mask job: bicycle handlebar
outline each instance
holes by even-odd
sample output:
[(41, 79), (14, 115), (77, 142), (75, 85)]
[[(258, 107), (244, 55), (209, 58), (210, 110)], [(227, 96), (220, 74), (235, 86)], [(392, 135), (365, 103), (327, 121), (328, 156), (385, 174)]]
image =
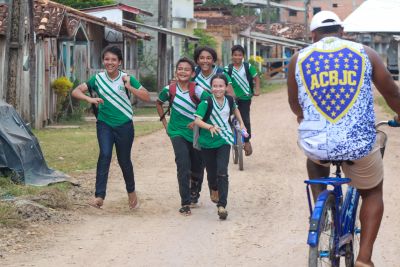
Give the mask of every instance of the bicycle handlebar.
[(399, 124), (396, 120), (392, 119), (394, 120), (385, 121), (381, 121), (376, 124), (375, 127), (377, 129), (382, 126), (385, 125), (387, 125), (391, 127), (400, 127), (400, 122)]

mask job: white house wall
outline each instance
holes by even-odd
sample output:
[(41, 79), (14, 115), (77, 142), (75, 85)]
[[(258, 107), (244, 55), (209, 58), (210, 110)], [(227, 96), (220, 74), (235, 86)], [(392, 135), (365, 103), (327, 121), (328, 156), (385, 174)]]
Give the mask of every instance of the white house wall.
[(175, 18), (181, 18), (192, 19), (194, 16), (194, 1), (192, 0), (172, 0), (172, 17)]

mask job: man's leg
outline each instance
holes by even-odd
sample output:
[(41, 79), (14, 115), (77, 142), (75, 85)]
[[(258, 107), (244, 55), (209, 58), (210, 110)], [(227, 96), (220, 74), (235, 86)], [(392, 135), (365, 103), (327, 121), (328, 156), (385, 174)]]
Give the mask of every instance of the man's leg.
[[(321, 165), (318, 164), (309, 159), (307, 159), (307, 164), (306, 162), (307, 167), (307, 171), (308, 173), (309, 179), (318, 179), (322, 177), (328, 177), (330, 172), (330, 167)], [(326, 189), (326, 185), (313, 185), (311, 186), (314, 202), (316, 201), (318, 196), (322, 191)]]
[(365, 190), (359, 190), (360, 194), (362, 198), (362, 203), (360, 213), (361, 231), (360, 246), (360, 250), (357, 259), (359, 262), (373, 266), (371, 261), (374, 242), (375, 242), (380, 226), (381, 221), (383, 216), (384, 207), (383, 198), (383, 192), (382, 188), (383, 183), (382, 181), (379, 185), (371, 189)]
[(181, 200), (181, 206), (190, 206), (191, 202), (190, 187), (190, 176), (191, 164), (189, 150), (192, 143), (190, 143), (182, 137), (179, 136), (171, 138), (171, 139), (175, 155), (175, 160), (177, 168), (177, 174), (179, 189)]
[(202, 152), (198, 150), (191, 147), (190, 151), (191, 167), (191, 180), (190, 184), (192, 204), (196, 204), (197, 203), (200, 196), (201, 189), (203, 181), (204, 173), (204, 165), (201, 153)]
[(202, 149), (201, 151), (204, 162), (207, 172), (208, 184), (210, 191), (210, 196), (211, 200), (215, 203), (217, 203), (219, 198), (218, 192), (217, 177), (217, 168), (216, 153), (216, 149), (212, 148), (213, 149)]

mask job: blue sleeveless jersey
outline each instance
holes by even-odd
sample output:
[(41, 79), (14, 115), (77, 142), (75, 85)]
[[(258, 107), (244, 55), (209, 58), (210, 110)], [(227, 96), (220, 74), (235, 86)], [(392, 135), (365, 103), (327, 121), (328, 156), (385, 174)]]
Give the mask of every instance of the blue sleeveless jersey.
[(295, 75), (298, 86), (298, 98), (303, 111), (304, 119), (299, 126), (299, 144), (309, 158), (321, 160), (353, 160), (361, 158), (369, 154), (375, 142), (376, 135), (375, 130), (375, 117), (373, 103), (373, 93), (371, 84), (372, 74), (372, 66), (362, 45), (334, 37), (327, 37), (300, 51), (297, 62)]

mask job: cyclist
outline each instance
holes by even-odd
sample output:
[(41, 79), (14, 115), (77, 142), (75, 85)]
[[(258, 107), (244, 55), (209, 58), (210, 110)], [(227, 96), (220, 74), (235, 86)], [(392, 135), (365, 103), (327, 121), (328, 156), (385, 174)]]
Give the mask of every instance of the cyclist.
[[(374, 266), (371, 259), (373, 247), (381, 222), (384, 207), (382, 195), (383, 173), (383, 165), (379, 147), (376, 141), (374, 104), (372, 81), (391, 109), (400, 115), (400, 94), (399, 89), (376, 52), (370, 48), (358, 43), (342, 40), (343, 29), (341, 20), (335, 13), (328, 11), (321, 11), (312, 18), (310, 28), (313, 44), (296, 53), (292, 58), (289, 65), (287, 82), (289, 103), (292, 111), (297, 116), (299, 137), (298, 142), (307, 157), (307, 169), (310, 179), (329, 176), (329, 165), (324, 164), (320, 161), (344, 161), (342, 167), (346, 176), (352, 179), (351, 184), (358, 189), (362, 198), (362, 204), (360, 212), (361, 230), (360, 250), (355, 266), (359, 267), (368, 266)], [(312, 187), (314, 200), (324, 188), (320, 187)], [(398, 114), (394, 119), (399, 122)]]

